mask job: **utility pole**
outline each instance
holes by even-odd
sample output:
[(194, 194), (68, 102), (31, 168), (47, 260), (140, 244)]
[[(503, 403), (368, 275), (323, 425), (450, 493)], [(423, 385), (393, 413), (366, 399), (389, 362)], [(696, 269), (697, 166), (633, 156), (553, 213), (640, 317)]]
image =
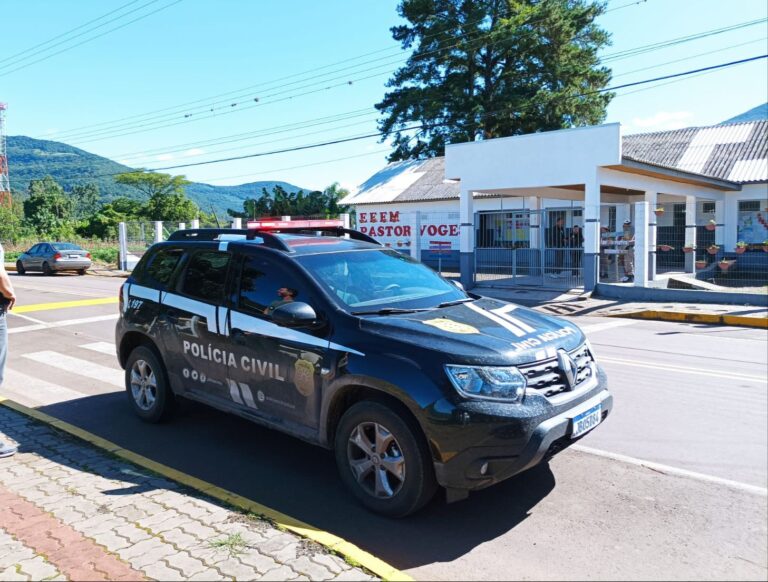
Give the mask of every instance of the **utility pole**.
[(12, 204), (8, 167), (6, 140), (5, 121), (5, 112), (7, 107), (5, 103), (0, 103), (0, 207), (4, 206), (10, 208)]

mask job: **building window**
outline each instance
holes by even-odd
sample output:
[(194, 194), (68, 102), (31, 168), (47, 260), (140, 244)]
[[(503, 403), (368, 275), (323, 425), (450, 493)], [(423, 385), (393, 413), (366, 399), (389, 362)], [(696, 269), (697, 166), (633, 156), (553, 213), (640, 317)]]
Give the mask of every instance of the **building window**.
[(738, 201), (737, 224), (737, 240), (750, 244), (761, 244), (768, 239), (768, 200)]
[(705, 214), (714, 214), (715, 212), (715, 202), (705, 202), (703, 203), (702, 204), (702, 212)]
[(616, 206), (610, 206), (608, 209), (608, 230), (612, 232), (616, 232), (616, 219), (617, 211)]

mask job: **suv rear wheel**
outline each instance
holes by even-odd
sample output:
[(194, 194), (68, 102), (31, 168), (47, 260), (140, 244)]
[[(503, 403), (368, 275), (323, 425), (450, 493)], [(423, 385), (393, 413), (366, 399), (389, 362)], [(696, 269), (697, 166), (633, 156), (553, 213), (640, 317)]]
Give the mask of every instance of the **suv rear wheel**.
[(430, 454), (417, 429), (388, 406), (374, 401), (362, 401), (350, 407), (342, 417), (335, 437), (335, 454), (342, 480), (357, 498), (369, 509), (377, 513), (392, 517), (403, 517), (420, 509), (432, 498), (437, 488)]
[(168, 385), (166, 370), (158, 357), (152, 350), (145, 346), (139, 346), (132, 351), (127, 361), (125, 371), (125, 380), (127, 395), (134, 411), (139, 417), (148, 422), (159, 422), (167, 418), (172, 411), (174, 404), (174, 396)]

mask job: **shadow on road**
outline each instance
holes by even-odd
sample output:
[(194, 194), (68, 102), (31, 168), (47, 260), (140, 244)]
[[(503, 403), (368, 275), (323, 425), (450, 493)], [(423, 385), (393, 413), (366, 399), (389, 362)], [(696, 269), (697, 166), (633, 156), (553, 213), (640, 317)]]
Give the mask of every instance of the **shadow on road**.
[(84, 398), (41, 408), (46, 413), (87, 430), (151, 459), (210, 482), (344, 538), (401, 569), (454, 560), (476, 547), (509, 531), (526, 518), (531, 510), (554, 489), (556, 479), (546, 464), (494, 487), (472, 494), (468, 500), (447, 506), (440, 497), (415, 516), (399, 520), (382, 518), (363, 510), (343, 487), (338, 477), (332, 453), (275, 431), (263, 428), (245, 420), (192, 403), (186, 403), (171, 422), (159, 425), (145, 424), (133, 415), (122, 392)]

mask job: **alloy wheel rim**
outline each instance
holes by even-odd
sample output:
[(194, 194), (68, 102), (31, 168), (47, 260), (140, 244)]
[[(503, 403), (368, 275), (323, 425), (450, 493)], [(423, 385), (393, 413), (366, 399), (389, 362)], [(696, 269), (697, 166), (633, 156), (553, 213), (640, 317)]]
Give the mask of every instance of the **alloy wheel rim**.
[(158, 389), (156, 377), (150, 365), (144, 360), (139, 359), (135, 362), (131, 369), (131, 375), (130, 384), (132, 396), (134, 401), (141, 410), (148, 411), (152, 409), (156, 402)]
[(350, 435), (347, 445), (347, 456), (348, 464), (353, 475), (362, 489), (375, 498), (388, 499), (398, 494), (405, 482), (405, 458), (398, 442), (392, 433), (383, 425), (373, 422), (364, 422), (357, 425)]

